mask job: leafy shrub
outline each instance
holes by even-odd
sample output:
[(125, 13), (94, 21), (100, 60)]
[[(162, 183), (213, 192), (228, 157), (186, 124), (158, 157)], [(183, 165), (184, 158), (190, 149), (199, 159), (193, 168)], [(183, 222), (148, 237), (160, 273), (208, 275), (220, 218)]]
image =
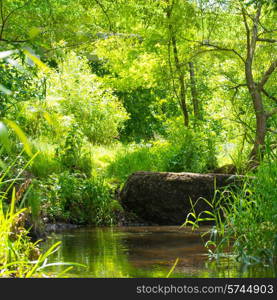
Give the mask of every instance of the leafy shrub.
[(83, 175), (78, 173), (70, 173), (66, 171), (57, 175), (52, 175), (47, 182), (40, 182), (39, 188), (41, 192), (44, 213), (45, 213), (53, 220), (60, 220), (80, 224), (90, 224), (105, 225), (113, 223), (114, 209), (116, 206), (111, 197), (111, 193), (110, 188), (103, 178), (97, 177), (87, 178)]
[(175, 127), (171, 127), (167, 134), (167, 140), (156, 140), (138, 144), (130, 144), (124, 147), (117, 152), (113, 160), (107, 168), (107, 176), (118, 180), (121, 182), (125, 181), (130, 174), (137, 171), (154, 171), (189, 172), (196, 172), (203, 173), (216, 167), (216, 151), (213, 143), (215, 138), (213, 135), (207, 136), (202, 133), (197, 133), (176, 124)]
[(0, 118), (14, 116), (17, 112), (20, 103), (28, 101), (34, 97), (39, 98), (43, 98), (43, 90), (42, 81), (35, 78), (35, 70), (31, 67), (24, 63), (24, 54), (16, 50), (5, 51), (12, 53), (4, 59), (0, 59), (0, 76), (1, 80), (0, 89), (0, 95), (1, 99), (0, 104)]
[(34, 140), (32, 141), (34, 152), (39, 152), (38, 154), (31, 165), (30, 170), (33, 175), (40, 178), (44, 178), (48, 176), (53, 173), (59, 173), (62, 169), (62, 167), (60, 161), (56, 159), (55, 150), (55, 145), (53, 145), (44, 141), (40, 140)]
[(58, 72), (54, 72), (48, 80), (48, 87), (46, 101), (53, 111), (58, 113), (71, 119), (69, 127), (75, 122), (85, 136), (92, 142), (98, 144), (105, 143), (109, 143), (114, 137), (118, 136), (118, 130), (123, 126), (123, 122), (127, 119), (127, 115), (122, 105), (109, 89), (105, 88), (100, 82), (96, 75), (91, 74), (89, 66), (86, 60), (77, 56), (74, 52), (70, 52), (58, 63)]
[(116, 93), (123, 103), (130, 117), (125, 123), (123, 130), (121, 130), (121, 140), (130, 142), (134, 141), (139, 142), (143, 140), (148, 140), (153, 139), (156, 134), (164, 134), (163, 122), (165, 117), (163, 111), (169, 111), (164, 108), (166, 101), (167, 100), (163, 100), (165, 96), (165, 92), (160, 90), (152, 89), (146, 89), (140, 87), (134, 90), (127, 89), (129, 91), (117, 91)]
[[(27, 229), (29, 218), (29, 213), (31, 208), (33, 218), (38, 217), (40, 209), (38, 194), (34, 193), (29, 193), (29, 200), (26, 206), (29, 208), (18, 208), (24, 205), (25, 196), (21, 199), (22, 190), (18, 188), (17, 193), (14, 186), (18, 178), (22, 175), (24, 168), (19, 170), (19, 172), (14, 178), (6, 179), (7, 173), (1, 174), (0, 181), (0, 277), (8, 278), (13, 277), (25, 278), (36, 277), (43, 277), (52, 276), (44, 272), (46, 268), (50, 265), (47, 263), (48, 257), (58, 250), (58, 246), (62, 243), (58, 242), (42, 253), (42, 252), (38, 245), (40, 241), (32, 242), (31, 238), (29, 235), (29, 228)], [(8, 205), (7, 200), (7, 196), (12, 189), (11, 199)], [(60, 275), (68, 270), (68, 269), (61, 271)], [(2, 185), (6, 182), (8, 186)], [(14, 162), (15, 164), (18, 160), (18, 158)], [(11, 165), (6, 168), (10, 169)], [(65, 263), (57, 263), (62, 265)]]
[(70, 52), (58, 61), (57, 71), (52, 70), (48, 75), (44, 74), (40, 75), (43, 82), (45, 82), (45, 99), (41, 100), (38, 97), (22, 104), (17, 119), (26, 132), (33, 137), (48, 136), (52, 142), (60, 143), (73, 127), (78, 127), (84, 136), (91, 142), (95, 144), (108, 144), (119, 135), (119, 131), (123, 126), (125, 121), (128, 117), (124, 107), (111, 90), (105, 87), (97, 76), (91, 73), (90, 68), (86, 60), (78, 56), (74, 52)]
[(55, 151), (56, 153), (56, 158), (62, 165), (64, 170), (69, 170), (71, 173), (76, 171), (81, 172), (89, 176), (91, 175), (92, 169), (91, 153), (84, 147), (83, 147), (86, 143), (86, 139), (84, 135), (81, 131), (75, 123), (66, 136), (64, 140), (57, 146)]
[(178, 118), (176, 120), (168, 122), (167, 137), (172, 146), (172, 155), (168, 162), (167, 169), (168, 171), (181, 172), (195, 172), (204, 173), (215, 168), (217, 166), (216, 151), (215, 145), (216, 143), (216, 136), (214, 132), (204, 127), (200, 130), (195, 131), (192, 129), (184, 128), (182, 120)]

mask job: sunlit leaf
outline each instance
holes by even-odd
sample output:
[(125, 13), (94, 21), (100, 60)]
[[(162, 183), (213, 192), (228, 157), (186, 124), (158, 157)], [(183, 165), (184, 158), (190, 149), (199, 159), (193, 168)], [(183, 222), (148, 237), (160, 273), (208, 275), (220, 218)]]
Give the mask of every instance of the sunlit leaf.
[(48, 112), (44, 112), (44, 114), (43, 114), (46, 120), (49, 124), (49, 125), (53, 125), (54, 127), (55, 123), (54, 121)]
[(36, 36), (40, 34), (41, 30), (40, 28), (36, 27), (32, 27), (29, 31), (29, 37), (32, 39), (36, 37)]
[(15, 188), (13, 188), (12, 194), (12, 198), (10, 206), (10, 216), (13, 216), (15, 210), (16, 194)]
[(4, 51), (0, 52), (0, 59), (2, 59), (8, 57), (14, 53), (18, 51), (16, 50), (6, 50), (8, 51)]
[(7, 166), (0, 158), (0, 167), (3, 171), (4, 170), (8, 167)]
[(0, 142), (4, 147), (9, 148), (10, 144), (9, 143), (8, 132), (7, 128), (3, 122), (0, 122)]
[(46, 72), (46, 73), (51, 71), (51, 69), (45, 64), (35, 55), (31, 53), (30, 52), (29, 50), (25, 49), (23, 51), (25, 55), (29, 58), (44, 72)]
[(7, 58), (6, 61), (11, 65), (21, 71), (22, 71), (24, 70), (22, 66), (15, 60), (10, 58)]
[(0, 85), (0, 92), (1, 90), (4, 94), (9, 95), (13, 94), (12, 93), (12, 91), (8, 89), (4, 86), (1, 84)]
[(19, 126), (14, 122), (10, 120), (5, 120), (5, 123), (15, 132), (19, 139), (22, 143), (24, 147), (25, 152), (31, 157), (33, 156), (33, 153), (32, 153), (30, 144), (28, 140), (28, 139), (25, 134)]

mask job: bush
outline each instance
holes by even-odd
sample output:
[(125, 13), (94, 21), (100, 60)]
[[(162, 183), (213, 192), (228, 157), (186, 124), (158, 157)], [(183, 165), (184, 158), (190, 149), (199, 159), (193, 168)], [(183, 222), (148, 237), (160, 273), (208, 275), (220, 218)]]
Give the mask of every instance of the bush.
[(215, 145), (213, 145), (215, 137), (211, 135), (206, 137), (205, 134), (197, 133), (183, 127), (174, 127), (172, 126), (168, 132), (167, 135), (168, 140), (163, 140), (149, 141), (148, 143), (130, 144), (117, 152), (112, 162), (107, 168), (107, 173), (106, 175), (120, 181), (121, 183), (125, 181), (130, 174), (137, 171), (157, 171), (180, 172), (196, 172), (203, 173), (213, 169), (217, 166)]
[(91, 154), (89, 150), (86, 146), (87, 142), (85, 137), (81, 130), (74, 124), (64, 139), (56, 148), (56, 158), (62, 166), (64, 170), (67, 170), (73, 173), (77, 171), (83, 173), (87, 176), (91, 176), (92, 169), (92, 165)]
[[(13, 278), (17, 277), (21, 278), (40, 277), (54, 277), (48, 273), (45, 273), (45, 268), (50, 267), (47, 263), (48, 257), (58, 250), (58, 248), (61, 243), (59, 242), (53, 245), (47, 250), (42, 253), (38, 245), (41, 240), (33, 242), (29, 234), (30, 232), (30, 228), (25, 228), (30, 225), (30, 210), (31, 210), (33, 218), (38, 217), (40, 206), (38, 195), (32, 191), (29, 193), (29, 197), (27, 205), (24, 202), (26, 194), (21, 200), (22, 193), (21, 189), (16, 190), (14, 186), (19, 176), (23, 173), (22, 168), (14, 178), (6, 179), (7, 173), (1, 174), (0, 183), (0, 277), (9, 278)], [(12, 189), (12, 192), (9, 204), (7, 202), (7, 196)], [(1, 184), (7, 180), (10, 185), (6, 188)], [(30, 207), (19, 209), (18, 206), (22, 207), (23, 204)], [(11, 165), (6, 168), (8, 169), (13, 165)], [(57, 263), (62, 265), (65, 263)]]
[(52, 142), (60, 143), (63, 139), (74, 126), (79, 128), (83, 135), (91, 142), (95, 144), (107, 144), (114, 140), (119, 134), (124, 122), (128, 117), (124, 107), (114, 94), (112, 90), (105, 87), (97, 76), (91, 73), (88, 63), (85, 59), (78, 56), (73, 52), (70, 52), (58, 61), (57, 71), (51, 71), (47, 77), (45, 74), (40, 75), (45, 83), (46, 87), (45, 92), (45, 99), (41, 100), (37, 98), (22, 104), (20, 112), (17, 117), (20, 124), (27, 134), (36, 137), (43, 135), (50, 137)]
[(55, 145), (53, 145), (41, 140), (34, 140), (33, 142), (32, 140), (33, 147), (33, 151), (34, 153), (39, 152), (39, 153), (35, 158), (31, 166), (30, 170), (33, 175), (40, 178), (44, 178), (48, 176), (53, 173), (59, 173), (62, 169), (61, 163), (56, 159), (55, 150)]
[(180, 172), (193, 172), (204, 173), (210, 170), (212, 170), (217, 166), (216, 149), (216, 134), (211, 130), (203, 126), (202, 130), (193, 131), (193, 129), (184, 128), (183, 121), (177, 118), (176, 120), (168, 122), (167, 137), (169, 141), (172, 146), (172, 155), (169, 160), (167, 166), (167, 171)]
[(80, 224), (109, 225), (114, 222), (114, 214), (116, 209), (116, 203), (112, 200), (110, 187), (103, 178), (97, 177), (87, 178), (83, 175), (78, 173), (70, 173), (66, 171), (60, 174), (51, 176), (48, 181), (40, 182), (38, 188), (41, 192), (41, 196), (42, 200), (44, 213), (54, 221), (65, 221)]
[(66, 55), (64, 59), (59, 62), (58, 67), (59, 71), (52, 74), (48, 81), (48, 91), (46, 101), (53, 110), (68, 118), (70, 126), (75, 123), (90, 142), (97, 144), (108, 143), (118, 136), (118, 130), (123, 126), (123, 122), (127, 119), (127, 115), (122, 105), (109, 89), (105, 88), (100, 82), (96, 75), (90, 73), (90, 69), (86, 60), (77, 56), (73, 51)]
[(161, 151), (165, 152), (168, 143), (160, 141), (161, 142), (150, 142), (146, 144), (131, 144), (120, 149), (116, 154), (113, 160), (107, 168), (106, 176), (111, 178), (122, 183), (126, 180), (128, 176), (134, 172), (139, 171), (166, 171), (165, 159), (161, 157)]
[(248, 261), (253, 263), (260, 262), (273, 265), (276, 263), (277, 255), (277, 187), (276, 183), (277, 173), (277, 160), (267, 163), (263, 163), (259, 168), (256, 174), (253, 175), (257, 178), (252, 182), (246, 183), (245, 187), (241, 193), (234, 198), (235, 201), (232, 210), (228, 216), (227, 228), (232, 234), (237, 236), (237, 239), (234, 245), (234, 250), (242, 261)]
[(0, 59), (0, 76), (1, 80), (0, 91), (0, 95), (1, 99), (0, 104), (0, 118), (10, 118), (12, 115), (12, 119), (17, 114), (18, 108), (22, 102), (26, 102), (35, 97), (38, 98), (42, 98), (43, 94), (42, 82), (35, 77), (35, 73), (33, 68), (24, 63), (23, 64), (24, 58), (19, 52), (13, 54), (13, 63), (10, 63), (9, 59)]

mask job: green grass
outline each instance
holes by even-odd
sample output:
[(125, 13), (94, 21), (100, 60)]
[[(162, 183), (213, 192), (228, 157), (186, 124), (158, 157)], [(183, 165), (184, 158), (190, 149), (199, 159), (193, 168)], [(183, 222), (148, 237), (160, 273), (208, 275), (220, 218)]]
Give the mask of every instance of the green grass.
[[(128, 145), (119, 150), (116, 154), (113, 160), (107, 168), (106, 176), (120, 183), (124, 183), (128, 176), (134, 172), (139, 171), (166, 171), (166, 154), (168, 146), (168, 142), (160, 142), (159, 145), (156, 141), (156, 144), (136, 144)], [(156, 151), (159, 149), (161, 151)]]
[(33, 147), (36, 151), (39, 151), (39, 154), (35, 159), (31, 167), (31, 171), (33, 175), (38, 177), (40, 178), (44, 178), (48, 176), (53, 173), (57, 173), (61, 171), (62, 167), (59, 161), (56, 159), (55, 154), (55, 145), (51, 144), (46, 140), (34, 140), (32, 141)]
[[(23, 278), (38, 277), (52, 277), (52, 275), (45, 270), (52, 265), (47, 263), (48, 257), (58, 250), (61, 243), (58, 242), (53, 245), (42, 254), (38, 245), (40, 241), (32, 242), (27, 228), (25, 227), (29, 212), (27, 208), (18, 209), (16, 193), (15, 187), (13, 187), (17, 179), (22, 173), (24, 169), (23, 168), (15, 178), (10, 180), (10, 186), (5, 190), (1, 189), (0, 192), (0, 277), (8, 278), (13, 277)], [(63, 263), (56, 263), (62, 265), (68, 265), (68, 268), (64, 269), (60, 274), (55, 274), (55, 276), (60, 277), (76, 265), (81, 266), (80, 264), (72, 263)], [(12, 189), (12, 196), (9, 204), (7, 204), (7, 199), (8, 191)], [(0, 187), (5, 178), (7, 172), (3, 173), (0, 178)], [(34, 156), (25, 167), (27, 167), (36, 156)]]
[(201, 146), (195, 144), (198, 143), (189, 136), (185, 136), (184, 139), (180, 139), (158, 140), (149, 141), (148, 143), (135, 144), (131, 144), (124, 146), (117, 151), (109, 165), (106, 168), (106, 177), (112, 179), (116, 182), (122, 183), (125, 182), (129, 175), (138, 171), (175, 172), (196, 172), (203, 173), (214, 166), (209, 161), (213, 154), (209, 152), (209, 146), (204, 141)]
[[(189, 224), (198, 227), (200, 223), (208, 219), (216, 221), (214, 227), (208, 232), (210, 239), (206, 244), (212, 257), (217, 258), (228, 255), (245, 265), (249, 265), (260, 264), (266, 266), (276, 266), (277, 256), (277, 187), (276, 183), (277, 173), (277, 160), (270, 162), (264, 162), (258, 169), (256, 173), (245, 179), (242, 188), (236, 189), (227, 188), (221, 191), (217, 191), (213, 201), (209, 203), (211, 209), (196, 216), (193, 208), (190, 215), (188, 215), (185, 225)], [(207, 201), (203, 198), (198, 201)]]
[(26, 209), (22, 209), (17, 211), (15, 206), (16, 202), (15, 189), (13, 191), (11, 203), (8, 210), (5, 211), (3, 207), (3, 198), (0, 199), (0, 277), (15, 277), (24, 278), (49, 276), (49, 274), (45, 273), (45, 269), (50, 265), (47, 265), (47, 258), (57, 250), (60, 244), (60, 242), (54, 244), (44, 253), (40, 253), (38, 242), (34, 243), (30, 241), (30, 237), (28, 236), (28, 232), (24, 227), (24, 221)]

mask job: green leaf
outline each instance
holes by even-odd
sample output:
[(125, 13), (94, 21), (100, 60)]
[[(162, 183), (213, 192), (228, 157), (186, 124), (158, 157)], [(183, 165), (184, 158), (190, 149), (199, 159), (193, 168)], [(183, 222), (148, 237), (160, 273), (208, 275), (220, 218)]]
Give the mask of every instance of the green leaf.
[(4, 86), (1, 84), (0, 85), (0, 92), (1, 90), (4, 94), (9, 95), (13, 94), (12, 93), (12, 91), (8, 89)]
[(5, 122), (9, 127), (13, 129), (13, 130), (16, 134), (22, 143), (24, 147), (25, 152), (31, 157), (33, 157), (33, 154), (31, 150), (31, 146), (28, 140), (28, 139), (20, 127), (14, 122), (10, 120), (5, 120)]
[(166, 277), (167, 278), (169, 278), (172, 273), (174, 270), (179, 260), (179, 259), (178, 257), (175, 261), (174, 265), (172, 267)]
[(7, 128), (3, 122), (0, 122), (0, 142), (6, 149), (8, 152), (10, 149), (10, 143), (8, 135), (8, 131)]
[(15, 207), (16, 199), (16, 195), (15, 188), (13, 188), (12, 194), (12, 198), (10, 206), (10, 216), (12, 217), (14, 215)]
[(28, 32), (30, 39), (36, 38), (35, 37), (40, 34), (41, 30), (41, 29), (37, 27), (33, 27), (29, 30), (29, 34)]
[(45, 64), (36, 56), (35, 55), (30, 53), (31, 52), (26, 49), (25, 50), (24, 48), (23, 53), (33, 61), (43, 72), (47, 73), (51, 71), (51, 69)]

